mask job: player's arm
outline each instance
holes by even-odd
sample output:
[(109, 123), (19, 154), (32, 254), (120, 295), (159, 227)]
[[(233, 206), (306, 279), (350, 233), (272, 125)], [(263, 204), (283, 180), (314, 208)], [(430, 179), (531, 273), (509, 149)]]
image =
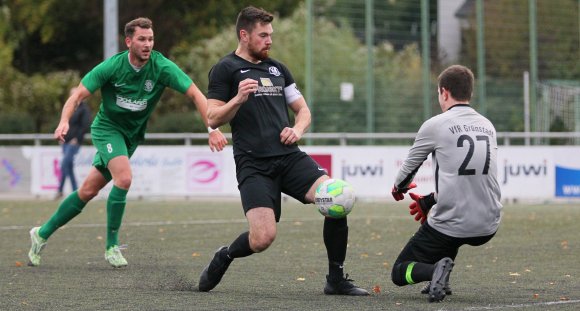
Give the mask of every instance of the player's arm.
[(241, 105), (247, 101), (250, 94), (256, 92), (258, 88), (258, 81), (251, 79), (245, 79), (239, 83), (237, 95), (230, 99), (227, 103), (223, 101), (215, 99), (208, 99), (208, 119), (209, 127), (216, 128), (229, 122), (234, 118)]
[(292, 128), (288, 127), (284, 128), (281, 133), (280, 136), (281, 141), (283, 144), (290, 145), (295, 143), (302, 138), (303, 135), (307, 130), (311, 123), (311, 114), (310, 110), (305, 101), (303, 97), (299, 97), (299, 98), (295, 100), (289, 105), (290, 109), (294, 112), (295, 116), (295, 123)]
[(432, 119), (431, 119), (424, 122), (417, 133), (414, 143), (396, 176), (394, 185), (391, 191), (393, 198), (398, 201), (404, 199), (404, 193), (417, 186), (412, 182), (415, 175), (424, 161), (426, 160), (429, 154), (435, 150), (437, 130), (437, 123)]
[(69, 130), (69, 121), (75, 111), (82, 100), (86, 99), (91, 94), (87, 88), (81, 82), (79, 85), (72, 93), (66, 101), (62, 109), (60, 121), (54, 133), (54, 138), (60, 141), (64, 143), (65, 137)]
[(185, 93), (195, 104), (200, 114), (206, 128), (208, 128), (209, 134), (209, 146), (212, 151), (222, 151), (227, 144), (227, 140), (223, 134), (219, 129), (211, 129), (208, 120), (208, 105), (206, 97), (204, 95), (194, 83), (192, 83)]

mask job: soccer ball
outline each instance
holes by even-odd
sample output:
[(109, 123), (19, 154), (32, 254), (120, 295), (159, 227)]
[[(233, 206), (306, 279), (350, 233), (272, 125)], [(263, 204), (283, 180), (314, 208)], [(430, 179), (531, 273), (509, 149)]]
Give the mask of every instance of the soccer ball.
[(355, 195), (353, 187), (345, 181), (340, 179), (327, 179), (317, 187), (315, 195), (315, 203), (320, 213), (324, 216), (334, 218), (345, 218), (351, 211), (355, 202)]

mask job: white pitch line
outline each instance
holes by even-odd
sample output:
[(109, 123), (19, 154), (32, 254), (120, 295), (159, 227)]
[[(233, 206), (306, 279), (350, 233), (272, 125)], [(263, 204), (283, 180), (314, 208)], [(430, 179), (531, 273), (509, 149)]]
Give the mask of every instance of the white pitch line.
[(507, 305), (493, 306), (470, 307), (463, 310), (473, 311), (480, 310), (493, 310), (510, 309), (523, 308), (539, 306), (551, 306), (567, 304), (575, 304), (580, 303), (580, 300), (564, 300), (562, 301), (540, 302), (536, 303)]
[[(248, 221), (245, 219), (217, 219), (201, 220), (179, 221), (164, 221), (142, 222), (131, 222), (123, 223), (122, 226), (160, 226), (183, 225), (198, 225), (221, 224), (245, 223)], [(367, 217), (362, 216), (356, 217), (351, 216), (347, 219), (361, 220), (372, 219), (398, 219), (409, 218), (399, 216), (383, 217), (379, 216)], [(315, 218), (285, 219), (281, 219), (280, 222), (288, 223), (297, 222), (301, 222), (322, 221), (322, 217), (317, 217)], [(100, 224), (67, 224), (66, 227), (71, 228), (83, 228), (106, 227), (105, 223)], [(18, 225), (13, 226), (0, 226), (0, 231), (16, 230), (31, 229), (30, 225), (26, 226)]]

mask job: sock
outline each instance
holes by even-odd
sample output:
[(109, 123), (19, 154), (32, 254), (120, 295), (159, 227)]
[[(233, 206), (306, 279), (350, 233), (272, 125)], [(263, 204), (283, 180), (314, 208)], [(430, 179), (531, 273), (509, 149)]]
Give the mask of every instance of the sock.
[(67, 223), (76, 216), (80, 213), (86, 204), (86, 202), (83, 202), (79, 197), (77, 191), (74, 191), (62, 201), (57, 210), (51, 217), (47, 222), (42, 225), (38, 233), (40, 237), (44, 239), (48, 239), (56, 230)]
[(228, 250), (228, 254), (231, 259), (237, 258), (246, 257), (253, 254), (255, 252), (250, 248), (249, 237), (249, 232), (245, 232), (240, 234), (238, 238), (229, 246)]
[(347, 219), (345, 218), (337, 219), (326, 217), (324, 222), (323, 235), (324, 243), (326, 247), (329, 263), (329, 278), (334, 279), (343, 279), (343, 266), (346, 256), (348, 236), (348, 232)]
[(410, 262), (407, 266), (405, 276), (406, 282), (409, 284), (413, 284), (425, 281), (431, 281), (434, 269), (434, 265), (416, 262)]
[(128, 190), (123, 189), (116, 187), (118, 186), (113, 185), (112, 189), (108, 197), (107, 204), (107, 239), (106, 250), (115, 245), (119, 245), (118, 236), (119, 231), (121, 224), (124, 212), (126, 203), (126, 197)]

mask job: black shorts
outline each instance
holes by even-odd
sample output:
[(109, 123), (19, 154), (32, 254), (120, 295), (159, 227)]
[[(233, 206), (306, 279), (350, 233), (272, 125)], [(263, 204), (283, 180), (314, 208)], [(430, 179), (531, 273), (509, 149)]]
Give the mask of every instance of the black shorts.
[(446, 235), (429, 226), (426, 221), (413, 236), (404, 248), (395, 262), (394, 266), (402, 262), (406, 262), (410, 261), (433, 264), (443, 258), (448, 257), (455, 261), (460, 246), (464, 245), (479, 246), (485, 244), (494, 237), (495, 233), (487, 236), (463, 238), (459, 238)]
[(235, 156), (236, 172), (243, 208), (245, 213), (249, 210), (256, 207), (266, 207), (274, 209), (277, 223), (279, 221), (281, 213), (281, 194), (284, 193), (303, 203), (311, 203), (305, 201), (305, 197), (308, 191), (317, 179), (328, 174), (311, 157), (302, 151), (300, 151), (280, 156), (263, 158), (255, 158), (245, 155), (239, 155)]

